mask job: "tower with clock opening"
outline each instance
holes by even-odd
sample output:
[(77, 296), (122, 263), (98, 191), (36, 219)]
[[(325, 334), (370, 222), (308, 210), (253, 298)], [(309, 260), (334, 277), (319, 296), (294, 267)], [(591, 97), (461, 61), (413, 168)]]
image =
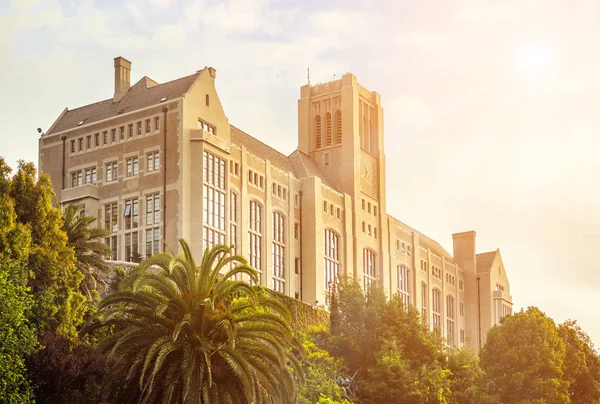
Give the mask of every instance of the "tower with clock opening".
[(349, 272), (360, 281), (367, 270), (365, 249), (370, 249), (376, 258), (376, 280), (387, 289), (387, 254), (382, 252), (387, 250), (388, 229), (386, 210), (384, 141), (383, 134), (383, 111), (379, 94), (360, 85), (354, 75), (347, 73), (341, 79), (315, 85), (306, 85), (301, 88), (301, 96), (298, 103), (298, 150), (310, 158), (317, 167), (329, 186), (338, 192), (350, 196), (350, 209), (345, 210), (346, 218), (351, 230), (347, 235), (352, 238), (351, 262), (347, 265)]

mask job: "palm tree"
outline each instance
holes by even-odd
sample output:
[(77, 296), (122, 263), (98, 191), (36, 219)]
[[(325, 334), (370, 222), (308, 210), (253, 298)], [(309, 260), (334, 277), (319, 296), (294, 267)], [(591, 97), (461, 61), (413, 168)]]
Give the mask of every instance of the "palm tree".
[(115, 331), (100, 343), (100, 349), (117, 358), (119, 366), (113, 373), (126, 376), (116, 382), (125, 390), (121, 402), (207, 404), (230, 403), (295, 403), (297, 382), (302, 378), (302, 370), (298, 358), (303, 352), (302, 346), (293, 336), (290, 313), (282, 304), (263, 294), (245, 282), (234, 278), (246, 274), (257, 283), (257, 272), (240, 256), (232, 255), (229, 247), (219, 245), (205, 251), (200, 266), (196, 265), (188, 244), (180, 239), (181, 255), (159, 253), (143, 261), (126, 282), (127, 287), (103, 298), (97, 318), (84, 332), (90, 332), (97, 328), (109, 327)]
[(104, 259), (111, 255), (111, 249), (101, 240), (108, 235), (107, 229), (93, 228), (89, 227), (97, 220), (92, 216), (80, 215), (80, 207), (73, 205), (66, 205), (63, 210), (63, 231), (67, 234), (68, 240), (68, 245), (74, 249), (77, 268), (85, 276), (80, 285), (80, 291), (91, 300), (93, 290), (106, 289), (106, 283), (102, 278), (101, 273), (106, 273), (109, 268)]

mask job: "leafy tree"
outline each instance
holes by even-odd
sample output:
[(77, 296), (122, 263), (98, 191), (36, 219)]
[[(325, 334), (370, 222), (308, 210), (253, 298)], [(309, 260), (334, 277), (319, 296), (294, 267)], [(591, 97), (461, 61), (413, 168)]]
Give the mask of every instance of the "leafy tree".
[(223, 402), (248, 403), (281, 403), (295, 401), (295, 377), (302, 377), (302, 369), (295, 354), (303, 350), (289, 326), (290, 314), (281, 304), (265, 296), (260, 296), (246, 282), (233, 280), (236, 274), (247, 274), (257, 283), (257, 273), (242, 257), (230, 255), (230, 248), (221, 245), (205, 251), (201, 264), (197, 267), (186, 241), (180, 240), (182, 253), (177, 256), (164, 253), (155, 255), (142, 262), (137, 271), (129, 281), (131, 287), (104, 297), (100, 304), (99, 321), (85, 331), (91, 331), (95, 328), (113, 327), (117, 330), (100, 344), (100, 348), (119, 360), (116, 372), (127, 375), (126, 379), (118, 381), (125, 387), (120, 402), (218, 403)]
[(29, 357), (27, 361), (28, 374), (35, 383), (34, 390), (37, 404), (63, 404), (80, 403), (97, 404), (104, 403), (104, 395), (106, 391), (105, 381), (111, 377), (109, 370), (111, 362), (110, 358), (84, 344), (73, 345), (71, 341), (49, 330), (40, 336), (40, 342), (44, 347)]
[(53, 206), (52, 201), (55, 195), (49, 177), (45, 174), (36, 180), (36, 171), (33, 164), (21, 161), (17, 171), (6, 188), (13, 201), (18, 222), (28, 227), (31, 233), (32, 242), (28, 259), (29, 282), (34, 298), (34, 315), (32, 319), (40, 330), (56, 329), (59, 333), (72, 339), (76, 339), (76, 328), (81, 324), (86, 310), (85, 299), (78, 291), (79, 285), (83, 277), (76, 268), (73, 250), (67, 244), (67, 236), (62, 230), (62, 219), (60, 209)]
[(512, 316), (505, 317), (501, 325), (493, 327), (488, 333), (486, 343), (481, 352), (481, 365), (490, 381), (490, 393), (498, 395), (500, 402), (508, 404), (519, 403), (541, 403), (556, 404), (569, 402), (568, 382), (563, 379), (563, 366), (565, 359), (565, 345), (559, 336), (555, 323), (536, 307), (530, 307), (526, 311), (522, 311)]
[(558, 326), (558, 333), (565, 344), (566, 348), (566, 359), (564, 363), (564, 379), (569, 382), (569, 394), (572, 404), (585, 404), (600, 403), (600, 360), (591, 340), (587, 334), (581, 328), (576, 321), (569, 320)]
[(450, 373), (449, 377), (450, 385), (450, 393), (448, 398), (448, 402), (454, 404), (484, 404), (499, 403), (495, 398), (488, 395), (486, 391), (486, 381), (485, 374), (481, 368), (479, 363), (479, 359), (473, 351), (467, 348), (451, 351), (448, 356), (446, 366)]
[(62, 215), (63, 221), (63, 225), (62, 230), (66, 233), (68, 241), (67, 245), (73, 248), (75, 255), (77, 269), (85, 276), (80, 284), (80, 292), (84, 294), (88, 299), (92, 299), (93, 291), (99, 289), (104, 291), (107, 287), (106, 282), (102, 279), (101, 273), (105, 273), (110, 269), (104, 259), (112, 254), (109, 247), (103, 242), (103, 238), (108, 235), (108, 231), (105, 229), (90, 227), (97, 219), (92, 216), (82, 216), (79, 214), (80, 210), (76, 205), (68, 205), (64, 207)]
[(333, 400), (340, 400), (342, 397), (342, 390), (336, 381), (336, 377), (342, 373), (342, 361), (331, 356), (329, 352), (318, 345), (321, 339), (322, 334), (328, 333), (324, 326), (311, 328), (307, 334), (302, 336), (303, 341), (303, 345), (306, 355), (302, 363), (305, 375), (305, 381), (300, 388), (298, 402), (300, 404), (311, 404), (319, 402), (321, 396)]

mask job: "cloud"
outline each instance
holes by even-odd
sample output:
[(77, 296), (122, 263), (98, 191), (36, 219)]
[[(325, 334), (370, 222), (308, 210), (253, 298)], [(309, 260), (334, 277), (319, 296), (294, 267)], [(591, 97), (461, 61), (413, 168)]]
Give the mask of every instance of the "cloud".
[(51, 7), (40, 7), (38, 0), (27, 0), (25, 1), (12, 1), (10, 8), (12, 12), (7, 14), (0, 14), (0, 50), (4, 49), (8, 50), (12, 48), (14, 37), (26, 31), (35, 29), (46, 26), (57, 27), (61, 25), (63, 21), (62, 9), (58, 5)]
[(456, 38), (448, 34), (439, 34), (416, 31), (412, 31), (401, 34), (396, 38), (396, 42), (401, 45), (411, 47), (431, 49), (432, 51), (447, 50), (456, 48), (459, 44)]
[(394, 122), (391, 124), (400, 124), (413, 129), (424, 130), (430, 127), (434, 121), (434, 114), (430, 107), (422, 98), (411, 96), (401, 95), (388, 102), (385, 107), (386, 113), (386, 120), (389, 122)]

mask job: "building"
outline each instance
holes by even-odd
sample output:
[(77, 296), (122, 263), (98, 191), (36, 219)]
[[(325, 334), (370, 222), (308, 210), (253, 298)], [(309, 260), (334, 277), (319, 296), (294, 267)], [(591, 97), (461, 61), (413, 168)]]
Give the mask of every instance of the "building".
[(39, 168), (51, 177), (61, 204), (79, 203), (87, 214), (98, 216), (98, 225), (111, 230), (106, 242), (113, 250), (113, 259), (128, 261), (164, 250), (163, 240), (175, 248), (178, 238), (187, 239), (196, 255), (217, 242), (232, 245), (260, 272), (260, 284), (312, 304), (326, 305), (327, 289), (338, 273), (351, 275), (366, 288), (378, 281), (389, 296), (399, 293), (406, 302), (421, 310), (430, 327), (438, 328), (450, 345), (478, 347), (488, 329), (512, 309), (509, 284), (499, 251), (476, 254), (475, 232), (454, 233), (454, 257), (435, 241), (387, 214), (383, 119), (380, 95), (362, 87), (351, 73), (325, 84), (302, 86), (298, 103), (298, 148), (287, 157), (230, 124), (215, 88), (216, 70), (210, 67), (162, 85), (145, 76), (130, 87), (131, 63), (120, 56), (114, 60), (114, 97), (72, 110), (66, 109), (39, 141)]

